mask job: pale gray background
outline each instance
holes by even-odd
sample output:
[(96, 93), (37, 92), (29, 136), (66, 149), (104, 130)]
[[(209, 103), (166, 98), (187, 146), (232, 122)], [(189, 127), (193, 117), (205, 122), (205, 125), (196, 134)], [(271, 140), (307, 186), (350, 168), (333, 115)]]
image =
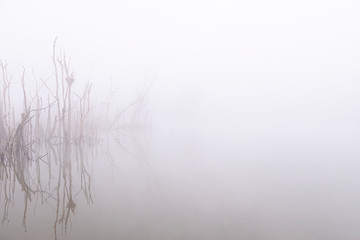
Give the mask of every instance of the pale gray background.
[[(197, 0), (185, 1), (75, 1), (30, 1), (2, 0), (0, 4), (0, 59), (7, 61), (16, 80), (23, 65), (30, 69), (34, 66), (37, 76), (45, 77), (53, 72), (51, 59), (53, 39), (58, 36), (58, 48), (71, 56), (78, 89), (88, 80), (94, 83), (94, 95), (99, 103), (105, 98), (111, 86), (119, 92), (116, 98), (119, 107), (134, 96), (138, 90), (154, 79), (149, 95), (147, 107), (152, 118), (152, 134), (149, 145), (148, 160), (170, 207), (166, 209), (155, 191), (146, 195), (142, 194), (143, 172), (133, 175), (124, 170), (118, 174), (122, 184), (130, 179), (124, 190), (138, 217), (127, 207), (125, 212), (116, 213), (117, 199), (125, 195), (101, 187), (102, 180), (107, 179), (109, 170), (99, 170), (97, 201), (102, 207), (97, 215), (100, 222), (109, 228), (108, 232), (95, 231), (91, 234), (96, 240), (104, 236), (113, 239), (121, 225), (123, 237), (133, 234), (135, 239), (302, 239), (360, 239), (360, 233), (360, 93), (360, 2), (355, 0), (321, 1), (316, 0), (288, 1), (204, 1)], [(92, 212), (79, 210), (79, 222), (72, 235), (75, 240), (84, 236), (85, 229), (97, 229), (93, 224), (80, 220)], [(124, 214), (130, 219), (116, 225), (112, 219)], [(122, 169), (137, 169), (125, 160)], [(159, 205), (150, 212), (152, 200)], [(113, 189), (121, 189), (113, 179)], [(145, 212), (148, 218), (139, 217)], [(113, 204), (106, 203), (111, 198)]]

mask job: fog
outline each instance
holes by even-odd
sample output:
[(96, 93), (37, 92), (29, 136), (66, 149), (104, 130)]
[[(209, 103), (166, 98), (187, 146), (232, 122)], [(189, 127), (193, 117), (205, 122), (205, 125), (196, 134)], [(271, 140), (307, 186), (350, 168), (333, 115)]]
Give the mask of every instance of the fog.
[[(11, 101), (6, 100), (5, 76), (1, 76), (1, 112), (8, 135), (14, 130), (13, 138), (7, 141), (1, 134), (0, 191), (0, 239), (254, 239), (288, 239), (360, 239), (360, 149), (360, 80), (360, 3), (352, 0), (336, 1), (257, 0), (225, 1), (196, 0), (176, 2), (157, 0), (150, 1), (76, 0), (33, 1), (3, 0), (0, 4), (0, 61), (7, 64)], [(44, 135), (37, 148), (18, 145), (17, 131), (25, 124), (21, 79), (25, 67), (25, 91), (32, 109), (47, 108), (33, 118), (43, 122), (37, 125), (31, 122), (27, 139), (31, 140)], [(68, 93), (55, 99), (55, 73), (64, 74), (67, 63), (72, 74), (62, 80), (76, 79), (67, 89)], [(58, 127), (59, 136), (47, 143), (46, 133), (54, 133)], [(4, 141), (17, 143), (14, 151), (3, 147)], [(91, 94), (84, 91), (91, 82)], [(35, 105), (35, 95), (43, 99)], [(28, 159), (29, 152), (38, 158)]]

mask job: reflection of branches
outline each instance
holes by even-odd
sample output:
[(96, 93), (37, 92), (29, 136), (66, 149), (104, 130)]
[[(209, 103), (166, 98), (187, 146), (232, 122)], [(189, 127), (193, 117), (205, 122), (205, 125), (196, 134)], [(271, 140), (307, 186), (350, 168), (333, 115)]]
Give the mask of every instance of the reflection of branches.
[[(1, 158), (0, 165), (0, 175), (1, 185), (0, 192), (4, 199), (2, 222), (3, 224), (9, 221), (8, 216), (10, 204), (14, 203), (15, 185), (19, 184), (24, 197), (24, 207), (22, 225), (26, 232), (26, 220), (28, 208), (30, 203), (34, 197), (42, 199), (41, 203), (51, 206), (55, 203), (55, 217), (54, 226), (55, 240), (57, 237), (57, 231), (59, 224), (65, 233), (71, 220), (71, 215), (75, 213), (76, 203), (75, 199), (79, 193), (83, 196), (90, 205), (93, 201), (91, 191), (92, 177), (88, 168), (87, 157), (83, 150), (85, 145), (56, 144), (51, 146), (46, 161), (43, 155), (36, 159), (28, 159), (28, 149), (20, 147), (15, 147), (16, 151)], [(58, 163), (55, 170), (57, 173), (55, 181), (50, 181), (51, 177), (49, 177), (49, 183), (42, 184), (39, 173), (40, 169), (48, 166), (56, 158)], [(74, 171), (72, 162), (78, 163), (78, 174), (79, 178), (74, 181), (73, 176)], [(78, 194), (74, 195), (74, 186), (78, 189)], [(32, 166), (33, 161), (37, 164)], [(51, 173), (52, 176), (56, 173)]]

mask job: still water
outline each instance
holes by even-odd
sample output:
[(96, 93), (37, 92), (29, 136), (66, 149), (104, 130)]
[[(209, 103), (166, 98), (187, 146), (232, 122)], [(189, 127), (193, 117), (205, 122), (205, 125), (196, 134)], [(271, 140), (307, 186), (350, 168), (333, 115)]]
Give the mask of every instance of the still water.
[(158, 128), (124, 131), (120, 134), (105, 133), (90, 144), (73, 144), (69, 146), (47, 146), (43, 159), (26, 164), (25, 176), (26, 182), (33, 190), (28, 197), (11, 169), (1, 168), (1, 211), (2, 227), (0, 233), (1, 239), (194, 239), (356, 239), (360, 236), (360, 187), (355, 154), (346, 154), (345, 149), (350, 147), (336, 148), (336, 142), (330, 141), (317, 144), (315, 149), (313, 142), (299, 141), (291, 138), (285, 143), (276, 138), (273, 142), (262, 142), (258, 139), (236, 137), (225, 131), (201, 131), (202, 126), (197, 129), (179, 130)]

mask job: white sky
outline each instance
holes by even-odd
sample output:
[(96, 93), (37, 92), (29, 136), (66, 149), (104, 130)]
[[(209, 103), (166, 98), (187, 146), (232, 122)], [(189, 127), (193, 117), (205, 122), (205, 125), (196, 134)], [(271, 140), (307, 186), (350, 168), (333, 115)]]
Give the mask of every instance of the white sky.
[(236, 126), (239, 122), (252, 123), (267, 117), (269, 125), (289, 121), (308, 122), (311, 126), (315, 121), (322, 122), (330, 119), (338, 124), (354, 126), (360, 120), (358, 112), (360, 67), (360, 1), (352, 1), (204, 1), (195, 0), (189, 1), (78, 1), (74, 0), (58, 1), (36, 0), (32, 1), (2, 0), (0, 4), (0, 59), (7, 60), (10, 65), (17, 68), (23, 65), (29, 68), (34, 67), (38, 75), (47, 76), (52, 72), (51, 59), (53, 39), (57, 36), (59, 50), (63, 49), (71, 56), (78, 82), (92, 81), (99, 96), (107, 93), (111, 80), (114, 88), (127, 89), (133, 94), (136, 88), (156, 75), (156, 81), (152, 90), (153, 113), (163, 119), (174, 118), (181, 121), (214, 121), (214, 126), (219, 120)]

